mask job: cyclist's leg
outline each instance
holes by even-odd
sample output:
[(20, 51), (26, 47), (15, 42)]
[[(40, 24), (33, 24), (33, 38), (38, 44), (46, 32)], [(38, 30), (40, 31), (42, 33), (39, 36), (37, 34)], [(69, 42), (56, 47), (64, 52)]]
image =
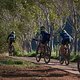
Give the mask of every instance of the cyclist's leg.
[(36, 54), (36, 61), (39, 62), (41, 58), (41, 43), (39, 43), (38, 47), (37, 45)]
[(12, 46), (12, 41), (10, 39), (10, 46)]
[(41, 52), (41, 48), (40, 45), (41, 47), (40, 43), (39, 43), (36, 50), (38, 54), (39, 53)]
[(45, 51), (45, 42), (43, 41), (40, 42), (41, 48), (41, 52), (44, 53)]

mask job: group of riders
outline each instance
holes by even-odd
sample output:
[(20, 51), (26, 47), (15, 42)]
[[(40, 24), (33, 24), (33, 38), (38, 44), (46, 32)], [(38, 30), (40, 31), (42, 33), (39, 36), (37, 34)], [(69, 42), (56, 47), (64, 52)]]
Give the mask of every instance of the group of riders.
[[(69, 48), (69, 44), (71, 43), (72, 37), (65, 31), (67, 30), (62, 30), (60, 34), (61, 38), (62, 38), (61, 43), (60, 51), (61, 49), (62, 51), (61, 50), (62, 53), (60, 54), (64, 53), (65, 49), (64, 51), (65, 46), (67, 48)], [(39, 40), (40, 38), (40, 43), (44, 45), (48, 44), (50, 40), (50, 35), (46, 30), (44, 26), (41, 26), (40, 29), (40, 33)], [(14, 31), (13, 31), (8, 35), (7, 40), (8, 42), (9, 40), (9, 48), (12, 44), (13, 43), (14, 43), (16, 39), (16, 36)]]

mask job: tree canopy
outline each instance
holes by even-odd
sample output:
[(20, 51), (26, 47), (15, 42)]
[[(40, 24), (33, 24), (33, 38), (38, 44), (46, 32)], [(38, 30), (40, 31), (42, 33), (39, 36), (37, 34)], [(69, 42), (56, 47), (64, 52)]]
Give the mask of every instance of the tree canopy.
[[(32, 38), (39, 29), (39, 28), (41, 25), (45, 25), (47, 29), (50, 26), (54, 28), (54, 31), (58, 30), (66, 21), (69, 16), (72, 16), (72, 19), (77, 18), (74, 16), (74, 12), (79, 15), (80, 15), (80, 0), (0, 0), (0, 48), (1, 52), (6, 51), (6, 45), (7, 47), (6, 39), (8, 35), (11, 31), (15, 31), (17, 36), (17, 43), (20, 43), (17, 45), (20, 45), (20, 47), (23, 40), (23, 37), (26, 33), (26, 38), (29, 40), (33, 39)], [(79, 25), (72, 26), (75, 27), (79, 30), (80, 29)], [(74, 24), (76, 21), (74, 23), (74, 19), (73, 22)], [(78, 25), (80, 23), (79, 21)]]

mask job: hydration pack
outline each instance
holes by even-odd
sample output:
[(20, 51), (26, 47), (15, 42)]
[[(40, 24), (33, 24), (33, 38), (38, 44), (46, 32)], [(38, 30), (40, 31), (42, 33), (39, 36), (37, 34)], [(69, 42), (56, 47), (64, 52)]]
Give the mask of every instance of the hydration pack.
[(9, 39), (9, 40), (14, 41), (15, 41), (15, 35), (14, 34), (10, 34)]
[(42, 41), (47, 42), (51, 41), (50, 40), (50, 34), (46, 32), (42, 32)]

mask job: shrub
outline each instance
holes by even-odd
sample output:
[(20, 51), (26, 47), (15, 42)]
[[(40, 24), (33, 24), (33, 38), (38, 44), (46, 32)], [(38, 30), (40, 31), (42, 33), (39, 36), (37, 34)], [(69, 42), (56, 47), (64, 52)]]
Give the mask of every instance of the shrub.
[(77, 55), (73, 54), (70, 56), (70, 60), (71, 62), (75, 62), (79, 59), (77, 58), (80, 58), (80, 57), (77, 53)]

